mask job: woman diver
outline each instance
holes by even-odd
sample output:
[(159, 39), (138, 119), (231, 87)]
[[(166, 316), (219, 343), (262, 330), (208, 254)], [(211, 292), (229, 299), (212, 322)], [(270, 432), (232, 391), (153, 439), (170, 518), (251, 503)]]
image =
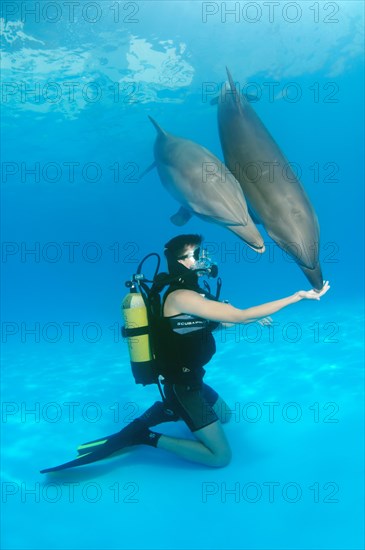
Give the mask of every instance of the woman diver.
[[(326, 280), (321, 291), (299, 291), (287, 297), (245, 309), (239, 309), (229, 304), (214, 300), (198, 283), (199, 274), (209, 272), (217, 276), (217, 266), (201, 253), (202, 236), (193, 234), (174, 237), (164, 246), (171, 283), (163, 298), (161, 326), (158, 341), (162, 363), (163, 388), (164, 400), (157, 402), (141, 416), (117, 433), (80, 446), (77, 459), (57, 467), (43, 470), (42, 473), (73, 467), (102, 459), (123, 448), (144, 444), (173, 453), (184, 459), (211, 467), (225, 467), (231, 460), (231, 451), (222, 424), (229, 420), (229, 408), (215, 390), (204, 383), (205, 365), (210, 361), (216, 350), (212, 332), (220, 323), (234, 324), (259, 322), (267, 325), (271, 320), (268, 316), (302, 300), (319, 300), (331, 288)], [(154, 425), (183, 419), (195, 438), (185, 439), (173, 437), (150, 430)]]

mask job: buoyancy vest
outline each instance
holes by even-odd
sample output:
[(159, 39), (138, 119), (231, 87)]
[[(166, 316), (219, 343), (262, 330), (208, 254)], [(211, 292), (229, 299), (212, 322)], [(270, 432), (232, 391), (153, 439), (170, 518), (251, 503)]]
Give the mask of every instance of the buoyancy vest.
[[(160, 330), (159, 353), (161, 373), (167, 383), (194, 385), (201, 383), (205, 373), (204, 367), (211, 359), (217, 350), (212, 332), (220, 324), (197, 316), (183, 313), (171, 316), (163, 316), (163, 310), (167, 296), (178, 289), (185, 289), (182, 284), (178, 288), (174, 285), (169, 288), (165, 294), (163, 301), (162, 314), (160, 321)], [(192, 290), (211, 299), (214, 298), (201, 288)]]

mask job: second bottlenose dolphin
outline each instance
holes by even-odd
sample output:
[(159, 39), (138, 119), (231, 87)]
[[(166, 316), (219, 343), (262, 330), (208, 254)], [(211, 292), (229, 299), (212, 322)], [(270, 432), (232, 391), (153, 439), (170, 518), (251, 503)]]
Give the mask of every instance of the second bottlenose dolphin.
[(184, 225), (193, 214), (207, 221), (218, 223), (233, 232), (246, 242), (248, 246), (261, 253), (265, 250), (263, 239), (257, 229), (248, 212), (247, 204), (239, 184), (234, 177), (219, 160), (209, 151), (195, 142), (172, 135), (161, 128), (153, 118), (149, 117), (157, 131), (157, 135), (154, 147), (155, 163), (141, 177), (156, 165), (162, 183), (171, 194), (182, 206), (177, 214), (171, 217), (171, 221), (177, 225)]
[(303, 188), (280, 149), (246, 98), (240, 95), (227, 68), (229, 84), (224, 83), (218, 102), (218, 122), (221, 144), (226, 165), (240, 183), (244, 194), (248, 202), (251, 214), (255, 222), (263, 225), (271, 238), (295, 260), (315, 289), (320, 290), (323, 285), (323, 278), (319, 261), (319, 226), (316, 214)]

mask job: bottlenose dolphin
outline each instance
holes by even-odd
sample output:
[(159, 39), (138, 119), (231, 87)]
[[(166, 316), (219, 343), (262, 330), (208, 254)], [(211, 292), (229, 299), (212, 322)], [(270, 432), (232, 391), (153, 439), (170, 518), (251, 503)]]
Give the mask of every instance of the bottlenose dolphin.
[(218, 125), (221, 144), (226, 165), (239, 182), (249, 206), (249, 211), (255, 223), (262, 224), (271, 238), (295, 260), (314, 288), (319, 291), (323, 285), (323, 278), (319, 262), (319, 226), (316, 214), (303, 188), (280, 149), (246, 98), (241, 96), (234, 83), (231, 75), (227, 69), (229, 83), (225, 82), (218, 99)]
[(205, 148), (192, 141), (175, 136), (162, 129), (155, 120), (149, 117), (157, 131), (157, 135), (154, 147), (155, 163), (146, 170), (141, 176), (156, 166), (162, 183), (169, 192), (182, 206), (178, 212), (170, 218), (175, 225), (184, 225), (193, 214), (207, 221), (219, 224), (230, 230), (243, 239), (248, 246), (261, 253), (265, 250), (263, 239), (249, 215), (247, 205), (239, 183), (218, 158)]

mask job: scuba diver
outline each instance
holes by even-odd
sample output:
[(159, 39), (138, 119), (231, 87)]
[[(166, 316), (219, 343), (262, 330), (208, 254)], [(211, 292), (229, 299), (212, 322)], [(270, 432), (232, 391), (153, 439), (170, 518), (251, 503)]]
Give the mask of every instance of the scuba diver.
[[(164, 251), (168, 266), (168, 288), (162, 300), (159, 327), (154, 336), (158, 353), (159, 375), (163, 377), (163, 391), (159, 385), (162, 401), (157, 401), (146, 412), (115, 434), (83, 444), (78, 449), (79, 457), (62, 465), (40, 471), (45, 473), (82, 465), (101, 460), (120, 450), (140, 445), (146, 445), (171, 452), (186, 460), (212, 467), (225, 467), (231, 460), (231, 450), (222, 426), (229, 418), (229, 408), (216, 391), (204, 382), (205, 367), (216, 351), (215, 341), (212, 332), (221, 324), (253, 323), (270, 324), (271, 320), (269, 316), (288, 306), (303, 300), (319, 300), (331, 288), (326, 280), (320, 293), (314, 290), (300, 291), (284, 298), (245, 309), (240, 309), (227, 303), (219, 302), (217, 297), (211, 296), (208, 284), (205, 290), (198, 285), (199, 275), (206, 274), (216, 278), (219, 269), (201, 248), (202, 236), (194, 234), (176, 236), (167, 243)], [(195, 439), (184, 439), (166, 435), (149, 429), (159, 424), (183, 419)]]

